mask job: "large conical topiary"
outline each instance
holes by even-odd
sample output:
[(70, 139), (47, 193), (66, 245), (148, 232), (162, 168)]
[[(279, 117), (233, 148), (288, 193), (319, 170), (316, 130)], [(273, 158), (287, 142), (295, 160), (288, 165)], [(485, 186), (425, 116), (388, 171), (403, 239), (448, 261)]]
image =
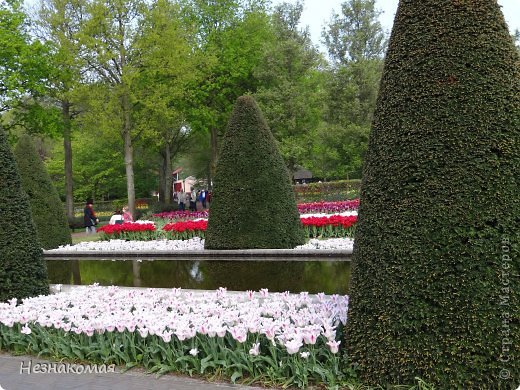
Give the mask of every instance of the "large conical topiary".
[(8, 144), (4, 130), (0, 127), (0, 214), (1, 218), (0, 229), (0, 302), (13, 298), (21, 299), (27, 297), (49, 293), (46, 268), (44, 263), (42, 249), (37, 237), (36, 229), (32, 219), (28, 198), (22, 189), (19, 175), (13, 155)]
[(19, 140), (14, 150), (14, 154), (20, 176), (23, 189), (29, 197), (33, 220), (36, 226), (40, 243), (44, 249), (51, 249), (72, 243), (70, 231), (65, 214), (63, 205), (47, 171), (42, 161), (37, 152), (32, 139), (29, 135), (22, 135)]
[(359, 218), (356, 230), (346, 341), (349, 361), (359, 364), (362, 379), (372, 383), (412, 383), (415, 377), (421, 377), (443, 389), (515, 389), (520, 378), (519, 349), (519, 272), (518, 249), (520, 218), (520, 83), (519, 58), (496, 0), (422, 0), (400, 1), (387, 55), (364, 168)]
[(206, 235), (205, 248), (212, 249), (292, 248), (305, 242), (305, 235), (300, 219), (288, 172), (275, 141), (261, 112), (253, 98), (248, 95), (238, 98), (230, 119), (217, 165), (211, 207)]

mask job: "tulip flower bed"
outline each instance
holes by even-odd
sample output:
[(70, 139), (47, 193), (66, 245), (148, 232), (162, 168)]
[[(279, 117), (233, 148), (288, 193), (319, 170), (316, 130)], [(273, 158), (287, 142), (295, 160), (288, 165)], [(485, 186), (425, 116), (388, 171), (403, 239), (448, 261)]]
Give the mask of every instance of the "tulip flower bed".
[[(300, 214), (313, 213), (326, 213), (330, 214), (335, 213), (339, 213), (347, 211), (357, 210), (359, 206), (359, 199), (353, 199), (355, 200), (337, 201), (324, 202), (326, 201), (307, 203), (301, 203), (297, 205)], [(208, 210), (198, 212), (186, 211), (173, 211), (153, 214), (153, 217), (159, 219), (165, 219), (177, 221), (195, 219), (208, 219)]]
[[(191, 239), (195, 237), (203, 238), (207, 227), (207, 220), (203, 219), (197, 220), (190, 220), (167, 223), (160, 229), (156, 229), (153, 222), (147, 223), (126, 223), (119, 225), (106, 225), (99, 228), (98, 230), (101, 240), (119, 239), (136, 240), (155, 240), (159, 239), (182, 240)], [(353, 237), (357, 216), (329, 215), (331, 216), (320, 216), (300, 217), (309, 238), (328, 238)]]
[(357, 215), (348, 216), (336, 215), (330, 215), (332, 216), (312, 217), (300, 218), (310, 238), (329, 238), (350, 237), (354, 237), (355, 224), (357, 220)]
[(195, 219), (208, 218), (208, 210), (199, 211), (195, 212), (191, 211), (177, 211), (165, 212), (153, 214), (154, 218), (162, 219), (175, 220), (184, 220)]
[(318, 382), (332, 388), (349, 379), (350, 371), (341, 369), (339, 356), (348, 303), (348, 296), (317, 294), (314, 298), (304, 292), (297, 295), (286, 293), (270, 293), (266, 290), (229, 293), (222, 288), (210, 293), (185, 292), (179, 289), (164, 290), (152, 289), (131, 290), (93, 285), (76, 288), (70, 292), (24, 299), (18, 306), (15, 299), (8, 303), (0, 303), (0, 348), (19, 354), (27, 353), (98, 364), (114, 364), (128, 368), (139, 366), (159, 374), (171, 372), (212, 376), (218, 375), (230, 378), (232, 382), (253, 383), (261, 382), (283, 387), (296, 386), (303, 388)]
[(153, 240), (157, 239), (156, 228), (153, 222), (148, 222), (144, 223), (138, 222), (126, 222), (122, 224), (106, 225), (102, 226), (97, 229), (102, 239), (108, 239), (139, 240)]
[(165, 238), (173, 240), (183, 240), (190, 239), (196, 237), (204, 238), (204, 235), (207, 227), (208, 221), (204, 219), (199, 220), (192, 220), (182, 221), (171, 223), (164, 225), (162, 229), (165, 233)]
[(326, 213), (330, 214), (335, 213), (340, 213), (346, 211), (358, 210), (359, 205), (359, 199), (354, 199), (354, 200), (326, 202), (301, 203), (297, 205), (300, 214), (313, 213)]

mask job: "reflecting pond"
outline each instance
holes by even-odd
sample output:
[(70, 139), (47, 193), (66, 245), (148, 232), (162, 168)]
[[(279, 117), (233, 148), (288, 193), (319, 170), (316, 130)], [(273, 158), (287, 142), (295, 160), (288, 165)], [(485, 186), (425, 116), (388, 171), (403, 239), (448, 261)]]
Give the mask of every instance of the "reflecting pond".
[(350, 261), (214, 261), (160, 260), (149, 261), (127, 260), (108, 261), (104, 260), (48, 260), (47, 264), (50, 282), (57, 284), (92, 284), (142, 287), (199, 289), (212, 290), (221, 287), (241, 291), (266, 288), (274, 292), (290, 291), (294, 292), (307, 291), (311, 293), (346, 294), (350, 275)]

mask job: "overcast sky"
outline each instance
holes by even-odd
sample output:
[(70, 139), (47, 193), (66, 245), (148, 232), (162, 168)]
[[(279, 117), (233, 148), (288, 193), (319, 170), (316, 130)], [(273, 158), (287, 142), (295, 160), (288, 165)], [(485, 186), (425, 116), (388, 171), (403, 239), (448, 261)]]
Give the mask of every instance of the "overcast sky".
[[(308, 25), (314, 43), (319, 45), (321, 38), (321, 31), (325, 23), (329, 21), (333, 9), (336, 13), (340, 13), (341, 8), (340, 5), (346, 0), (304, 0), (304, 10), (302, 16), (302, 25)], [(498, 0), (510, 29), (512, 32), (516, 29), (520, 29), (520, 0)], [(398, 0), (376, 0), (376, 7), (384, 13), (379, 17), (384, 28), (388, 33), (391, 30), (395, 13), (397, 8)], [(272, 0), (274, 4), (285, 2), (292, 3), (296, 3), (296, 0)]]

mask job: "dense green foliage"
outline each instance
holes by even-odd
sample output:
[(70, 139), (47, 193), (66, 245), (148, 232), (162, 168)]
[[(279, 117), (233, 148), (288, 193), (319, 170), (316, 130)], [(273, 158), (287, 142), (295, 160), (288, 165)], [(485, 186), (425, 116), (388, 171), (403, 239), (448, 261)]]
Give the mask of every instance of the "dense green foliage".
[(358, 226), (356, 232), (346, 341), (350, 361), (359, 364), (362, 378), (372, 383), (410, 383), (418, 376), (443, 388), (516, 389), (520, 372), (518, 344), (513, 341), (520, 339), (519, 308), (519, 266), (520, 186), (520, 62), (499, 6), (492, 0), (458, 1), (400, 1), (386, 59), (363, 174)]
[(47, 63), (45, 59), (46, 49), (38, 40), (33, 41), (27, 31), (29, 22), (21, 7), (21, 1), (17, 0), (0, 1), (0, 45), (1, 49), (0, 54), (0, 112), (10, 109), (18, 99), (23, 98), (25, 93), (29, 91), (36, 93), (41, 92), (43, 88), (42, 79), (47, 72)]
[(372, 117), (376, 101), (383, 62), (383, 54), (386, 48), (386, 40), (381, 24), (378, 19), (380, 12), (376, 9), (374, 0), (349, 0), (342, 3), (341, 14), (333, 14), (329, 24), (324, 28), (322, 35), (330, 60), (330, 68), (325, 74), (324, 88), (326, 92), (324, 117), (325, 121), (324, 125), (314, 128), (312, 134), (313, 139), (309, 167), (319, 178), (361, 178), (362, 165), (368, 142)]
[[(184, 174), (211, 181), (218, 150), (234, 103), (239, 95), (252, 94), (258, 102), (268, 121), (287, 165), (292, 171), (297, 165), (311, 170), (314, 176), (325, 180), (360, 178), (382, 66), (385, 39), (374, 0), (346, 0), (338, 13), (333, 14), (322, 33), (329, 62), (311, 41), (309, 31), (301, 26), (302, 2), (278, 5), (263, 1), (235, 0), (216, 1), (192, 0), (163, 0), (148, 2), (130, 0), (102, 2), (95, 0), (51, 0), (39, 3), (31, 16), (25, 15), (18, 0), (10, 0), (0, 5), (0, 41), (5, 49), (0, 55), (2, 108), (9, 110), (10, 126), (23, 125), (29, 133), (49, 134), (62, 151), (48, 156), (51, 176), (66, 201), (69, 218), (73, 215), (72, 203), (88, 196), (97, 200), (117, 197), (150, 196), (150, 191), (158, 191), (166, 203), (170, 185), (168, 172), (180, 166)], [(101, 158), (98, 149), (106, 149), (111, 158)]]
[[(178, 166), (184, 167), (183, 174), (211, 180), (219, 146), (236, 97), (248, 93), (253, 94), (264, 112), (287, 165), (292, 171), (298, 164), (313, 171), (314, 176), (327, 179), (357, 177), (368, 134), (367, 112), (371, 114), (380, 68), (360, 65), (364, 72), (337, 72), (327, 67), (325, 58), (311, 42), (309, 31), (300, 28), (301, 3), (294, 5), (284, 4), (269, 8), (266, 3), (232, 0), (208, 3), (200, 0), (171, 1), (163, 0), (135, 8), (132, 1), (119, 2), (117, 6), (135, 16), (132, 23), (122, 20), (125, 52), (117, 53), (119, 47), (106, 47), (107, 42), (117, 41), (111, 34), (120, 21), (99, 2), (84, 0), (71, 4), (64, 0), (52, 0), (42, 5), (37, 22), (53, 51), (56, 73), (44, 103), (60, 109), (51, 111), (63, 115), (63, 123), (55, 121), (60, 130), (39, 121), (23, 120), (31, 132), (45, 127), (46, 134), (61, 134), (73, 144), (67, 154), (67, 142), (55, 141), (66, 153), (58, 152), (50, 156), (49, 172), (68, 203), (73, 189), (70, 182), (74, 177), (74, 199), (118, 197), (127, 189), (129, 158), (133, 148), (134, 191), (137, 197), (149, 196), (151, 190), (158, 190), (163, 201), (168, 203), (169, 173)], [(82, 80), (76, 70), (89, 64), (96, 67), (85, 74), (99, 75), (97, 82)], [(353, 16), (368, 19), (360, 28), (375, 28), (373, 12)], [(112, 59), (127, 54), (125, 67), (113, 66)], [(334, 33), (341, 33), (346, 21), (339, 19), (334, 27)], [(131, 145), (120, 137), (123, 128), (132, 135)], [(128, 92), (129, 106), (122, 110), (120, 97)], [(341, 121), (332, 114), (342, 112), (349, 106), (353, 115), (342, 115)], [(107, 149), (112, 158), (99, 158), (99, 148)], [(64, 162), (70, 164), (70, 175), (62, 179)], [(356, 42), (357, 32), (348, 30), (349, 42)], [(363, 126), (358, 125), (354, 117), (362, 116)], [(347, 93), (341, 93), (345, 83), (351, 85)], [(99, 141), (108, 139), (109, 147)], [(145, 181), (141, 174), (141, 166), (145, 171)]]
[(274, 136), (279, 142), (280, 151), (287, 165), (291, 171), (297, 170), (297, 166), (307, 160), (309, 148), (305, 146), (313, 142), (309, 137), (310, 131), (319, 126), (322, 120), (324, 108), (322, 103), (325, 95), (322, 85), (324, 76), (317, 69), (325, 65), (324, 59), (313, 45), (308, 31), (298, 28), (303, 8), (303, 4), (299, 2), (294, 5), (287, 3), (280, 4), (275, 8), (271, 17), (271, 27), (274, 38), (264, 45), (264, 53), (253, 73), (260, 84), (254, 96), (266, 119)]
[(19, 140), (14, 150), (14, 154), (18, 168), (23, 189), (29, 198), (32, 213), (32, 217), (36, 227), (39, 241), (44, 249), (52, 249), (64, 245), (72, 243), (69, 229), (67, 219), (64, 212), (64, 208), (57, 191), (53, 184), (37, 151), (32, 139), (29, 135), (23, 135)]
[(0, 214), (3, 221), (0, 225), (0, 302), (13, 298), (21, 299), (27, 297), (48, 293), (47, 273), (40, 244), (38, 240), (35, 226), (32, 219), (28, 198), (22, 188), (15, 161), (3, 129), (0, 128)]
[(238, 98), (232, 113), (224, 139), (217, 167), (211, 208), (206, 235), (205, 248), (210, 249), (292, 248), (306, 242), (288, 172), (275, 141), (261, 112), (253, 98), (248, 95)]

